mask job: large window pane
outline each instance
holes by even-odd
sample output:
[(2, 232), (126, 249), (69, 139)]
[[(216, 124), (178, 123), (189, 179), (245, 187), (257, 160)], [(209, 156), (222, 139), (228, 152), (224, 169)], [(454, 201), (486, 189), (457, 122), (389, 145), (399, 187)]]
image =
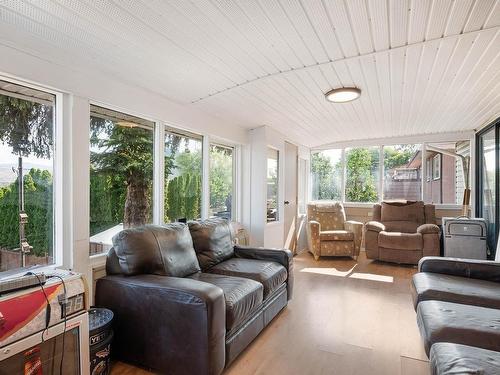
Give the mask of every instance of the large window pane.
[(154, 123), (146, 120), (115, 111), (91, 105), (90, 131), (90, 253), (95, 254), (109, 249), (113, 235), (125, 228), (140, 226), (152, 222), (152, 213), (153, 205), (152, 201), (154, 130)]
[(311, 154), (312, 198), (314, 200), (341, 200), (342, 195), (341, 190), (341, 184), (343, 172), (342, 161), (341, 163), (342, 150), (336, 149), (332, 149)]
[(278, 195), (279, 183), (279, 151), (268, 147), (267, 164), (267, 222), (279, 221), (279, 208), (278, 201), (279, 193)]
[(346, 149), (345, 155), (346, 169), (346, 175), (345, 198), (346, 202), (376, 202), (378, 198), (379, 159), (379, 147), (370, 147), (368, 148), (356, 148)]
[(211, 144), (210, 147), (210, 176), (209, 180), (210, 188), (210, 208), (209, 216), (222, 217), (228, 219), (232, 219), (233, 201), (233, 160), (234, 148)]
[(0, 139), (0, 272), (27, 266), (47, 264), (53, 263), (54, 228), (53, 211), (53, 173), (55, 96), (50, 94), (0, 80)]
[(422, 163), (421, 150), (421, 145), (411, 144), (398, 145), (385, 146), (383, 150), (384, 154), (384, 173), (383, 198), (388, 200), (392, 199), (421, 200), (421, 189), (422, 185), (421, 180)]
[(480, 189), (479, 204), (480, 202), (479, 213), (487, 222), (488, 226), (488, 246), (491, 250), (496, 248), (496, 230), (497, 226), (496, 209), (497, 203), (496, 190), (497, 192), (496, 179), (496, 155), (498, 148), (495, 138), (496, 129), (494, 127), (479, 136), (479, 157), (478, 164), (481, 169), (479, 172), (480, 178), (478, 184)]
[(439, 204), (462, 204), (464, 192), (466, 185), (464, 171), (463, 156), (467, 160), (465, 164), (466, 169), (470, 155), (470, 141), (454, 141), (450, 142), (431, 143), (427, 144), (427, 151), (425, 156), (427, 168), (432, 168), (428, 172), (425, 181), (424, 198), (425, 202)]
[(183, 134), (167, 131), (165, 138), (165, 184), (164, 221), (168, 222), (183, 221), (201, 218), (201, 200), (202, 190), (201, 186), (202, 176), (202, 140), (201, 136), (187, 134)]
[(298, 198), (298, 214), (306, 214), (307, 192), (307, 162), (304, 158), (299, 158), (298, 163), (298, 188), (297, 192)]

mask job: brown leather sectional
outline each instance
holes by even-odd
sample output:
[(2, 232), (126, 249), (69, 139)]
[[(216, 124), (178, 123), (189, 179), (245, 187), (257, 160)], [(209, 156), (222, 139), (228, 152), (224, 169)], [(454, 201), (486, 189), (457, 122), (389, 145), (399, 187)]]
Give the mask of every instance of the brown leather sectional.
[(426, 352), (430, 358), (432, 374), (446, 375), (450, 374), (500, 374), (500, 262), (448, 258), (428, 257), (422, 259), (419, 264), (419, 272), (413, 276), (412, 288), (414, 304), (417, 312), (417, 322), (423, 339)]
[(230, 225), (223, 219), (210, 219), (202, 222), (176, 223), (162, 226), (148, 225), (144, 227), (124, 230), (113, 238), (113, 246), (108, 255), (106, 267), (107, 276), (97, 281), (96, 292), (96, 305), (110, 309), (115, 313), (113, 357), (167, 374), (220, 374), (285, 306), (292, 295), (293, 281), (293, 254), (288, 250), (257, 248), (234, 246)]

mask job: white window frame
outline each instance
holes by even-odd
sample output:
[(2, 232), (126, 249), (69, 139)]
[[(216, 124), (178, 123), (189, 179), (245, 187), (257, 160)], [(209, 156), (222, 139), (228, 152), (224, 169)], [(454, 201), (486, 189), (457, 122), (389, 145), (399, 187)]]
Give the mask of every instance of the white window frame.
[[(71, 210), (64, 205), (64, 200), (68, 197), (64, 187), (70, 185), (65, 182), (71, 180), (71, 172), (70, 168), (64, 169), (63, 161), (71, 152), (70, 147), (66, 146), (70, 144), (71, 130), (64, 128), (65, 117), (67, 110), (70, 106), (69, 100), (66, 100), (64, 93), (44, 86), (35, 84), (9, 76), (0, 75), (0, 80), (23, 86), (47, 93), (55, 96), (54, 111), (53, 136), (53, 176), (53, 229), (53, 264), (36, 266), (33, 268), (41, 270), (71, 264), (72, 256), (72, 249), (70, 239), (65, 233), (71, 219)], [(19, 274), (23, 274), (26, 268), (19, 268)]]
[[(471, 196), (474, 196), (474, 170), (474, 131), (465, 131), (459, 132), (422, 135), (388, 138), (382, 138), (370, 140), (360, 140), (330, 143), (318, 147), (314, 147), (310, 149), (311, 154), (331, 149), (338, 149), (342, 150), (342, 158), (343, 172), (341, 184), (342, 190), (342, 202), (345, 207), (372, 207), (375, 202), (346, 202), (345, 197), (346, 165), (345, 164), (345, 150), (348, 148), (355, 148), (380, 147), (382, 150), (385, 145), (406, 144), (421, 144), (422, 161), (425, 157), (427, 144), (445, 142), (470, 141), (470, 164), (471, 168), (469, 169), (471, 184)], [(441, 209), (457, 209), (463, 207), (459, 204), (435, 204), (436, 208)], [(422, 175), (421, 182), (422, 186), (421, 193), (421, 200), (425, 195), (426, 186)], [(309, 179), (311, 187), (309, 191), (308, 200), (312, 201), (312, 178), (310, 175)], [(427, 167), (423, 162), (422, 169), (422, 173), (427, 177)], [(384, 190), (379, 190), (379, 202), (381, 199), (381, 192)], [(380, 161), (383, 166), (383, 151)], [(431, 161), (431, 169), (433, 163)]]
[(205, 135), (181, 128), (172, 126), (169, 124), (164, 122), (162, 123), (163, 132), (161, 141), (161, 145), (157, 145), (160, 153), (155, 153), (155, 157), (162, 160), (157, 164), (161, 165), (161, 169), (158, 174), (162, 175), (159, 183), (162, 187), (161, 197), (159, 195), (158, 205), (162, 206), (161, 209), (162, 214), (159, 218), (159, 222), (156, 224), (165, 224), (164, 219), (164, 201), (166, 192), (164, 190), (164, 163), (165, 141), (164, 137), (168, 133), (172, 133), (179, 136), (200, 140), (202, 144), (202, 179), (200, 217), (203, 220), (208, 218), (209, 195), (206, 194), (209, 193), (209, 171), (208, 167), (209, 157), (209, 137)]
[[(342, 189), (342, 202), (349, 205), (353, 206), (360, 205), (367, 205), (371, 206), (376, 203), (382, 199), (383, 191), (380, 189), (383, 189), (383, 146), (379, 145), (373, 146), (363, 146), (347, 147), (342, 149), (342, 166), (344, 170), (343, 174)], [(372, 202), (356, 202), (346, 201), (345, 192), (346, 183), (347, 177), (346, 152), (347, 149), (359, 149), (364, 147), (365, 149), (374, 148), (374, 149), (378, 148), (379, 154), (379, 173), (377, 181), (375, 183), (377, 190), (377, 200)]]
[[(267, 145), (266, 148), (266, 189), (265, 193), (266, 201), (266, 206), (265, 225), (276, 225), (277, 223), (281, 223), (282, 219), (281, 204), (281, 194), (282, 178), (281, 174), (283, 161), (281, 160), (282, 156), (281, 150), (271, 145)], [(277, 217), (275, 221), (268, 221), (267, 212), (267, 198), (268, 200), (267, 191), (267, 181), (268, 165), (267, 163), (269, 159), (268, 154), (269, 150), (274, 150), (277, 154), (277, 186), (276, 207)]]
[(207, 176), (208, 184), (207, 207), (208, 205), (207, 217), (209, 217), (210, 211), (210, 172), (211, 168), (210, 161), (210, 149), (211, 145), (233, 150), (232, 151), (232, 182), (231, 205), (231, 219), (233, 222), (236, 215), (236, 197), (235, 186), (237, 176), (236, 159), (236, 147), (234, 146), (225, 144), (221, 142), (218, 142), (212, 139), (208, 145), (208, 171)]
[(430, 159), (431, 158), (426, 158), (426, 169), (427, 167), (426, 174), (426, 181), (429, 182), (431, 181), (432, 175), (432, 163)]
[(433, 181), (440, 180), (441, 178), (441, 169), (442, 157), (440, 153), (438, 153), (432, 157), (432, 179)]

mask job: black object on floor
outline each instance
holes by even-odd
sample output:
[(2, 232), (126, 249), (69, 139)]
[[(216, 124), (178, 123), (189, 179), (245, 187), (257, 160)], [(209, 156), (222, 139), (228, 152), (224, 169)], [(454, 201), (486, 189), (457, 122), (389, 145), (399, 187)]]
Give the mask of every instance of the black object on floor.
[(89, 312), (89, 333), (90, 355), (90, 373), (93, 375), (108, 375), (110, 372), (110, 363), (111, 345), (113, 337), (113, 332), (111, 328), (113, 313), (111, 310), (104, 308), (91, 308)]

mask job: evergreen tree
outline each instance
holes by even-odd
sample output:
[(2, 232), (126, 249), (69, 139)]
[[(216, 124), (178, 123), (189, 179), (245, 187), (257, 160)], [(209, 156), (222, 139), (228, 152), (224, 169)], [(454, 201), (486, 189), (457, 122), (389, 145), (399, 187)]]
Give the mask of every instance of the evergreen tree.
[(99, 174), (111, 177), (115, 181), (110, 181), (113, 192), (113, 199), (118, 207), (124, 207), (122, 221), (125, 228), (143, 225), (152, 220), (152, 208), (149, 203), (152, 195), (153, 159), (153, 132), (139, 127), (129, 128), (118, 126), (111, 121), (96, 117), (91, 117), (91, 145), (98, 147), (99, 151), (91, 151), (91, 165)]

